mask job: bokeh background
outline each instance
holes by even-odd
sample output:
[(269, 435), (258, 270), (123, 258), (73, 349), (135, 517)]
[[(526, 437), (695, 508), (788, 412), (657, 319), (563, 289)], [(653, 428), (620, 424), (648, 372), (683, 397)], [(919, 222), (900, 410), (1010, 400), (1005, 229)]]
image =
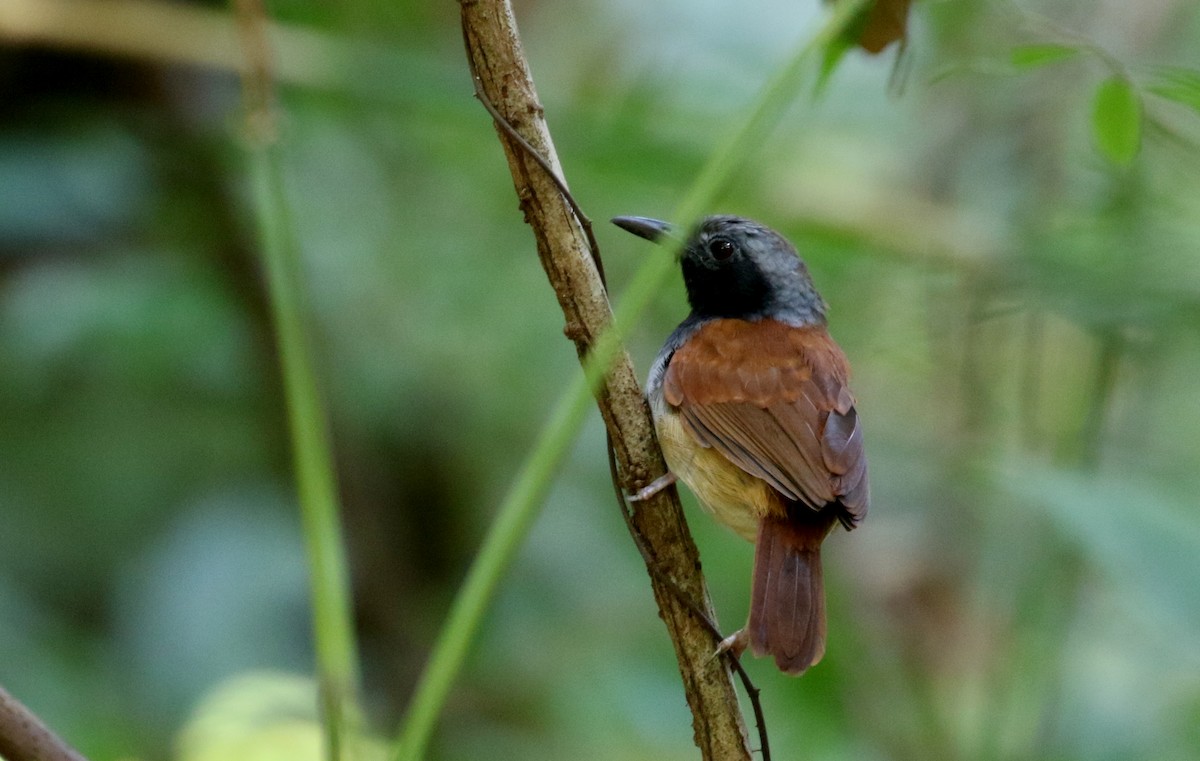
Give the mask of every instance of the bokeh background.
[[(1200, 67), (1200, 10), (1189, 0), (927, 0), (915, 6), (906, 53), (849, 54), (818, 96), (806, 91), (712, 210), (761, 218), (795, 240), (831, 307), (832, 330), (852, 361), (871, 463), (873, 513), (861, 529), (826, 543), (831, 642), (824, 662), (798, 681), (754, 661), (776, 759), (1196, 759), (1200, 753), (1200, 98), (1176, 67)], [(303, 549), (290, 478), (280, 381), (254, 235), (237, 72), (241, 58), (227, 9), (215, 2), (2, 0), (0, 33), (0, 681), (93, 759), (309, 758), (299, 725), (257, 745), (220, 742), (265, 701), (301, 717), (310, 707), (312, 661)], [(285, 179), (310, 288), (311, 326), (334, 431), (370, 726), (390, 738), (455, 590), (508, 483), (577, 364), (520, 213), (490, 121), (470, 92), (454, 3), (409, 0), (275, 0)], [(688, 759), (697, 757), (671, 649), (610, 490), (598, 417), (592, 416), (503, 588), (439, 725), (433, 759)], [(774, 70), (813, 32), (823, 13), (814, 1), (522, 0), (517, 19), (570, 185), (597, 228), (615, 298), (646, 252), (645, 244), (601, 222), (616, 214), (666, 215)], [(747, 610), (751, 546), (710, 522), (685, 496), (723, 627), (739, 626)], [(1142, 105), (1140, 152), (1128, 166), (1114, 165), (1094, 144), (1093, 93), (1114, 74), (1132, 82)], [(629, 348), (641, 373), (687, 306), (673, 281), (641, 322)], [(1013, 48), (1049, 44), (1071, 48), (1055, 62), (1012, 55)]]

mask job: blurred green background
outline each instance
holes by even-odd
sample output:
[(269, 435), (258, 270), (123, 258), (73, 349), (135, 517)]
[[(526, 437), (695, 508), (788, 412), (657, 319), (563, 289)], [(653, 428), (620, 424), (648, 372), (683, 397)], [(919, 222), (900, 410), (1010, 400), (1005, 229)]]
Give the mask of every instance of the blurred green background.
[[(712, 210), (761, 218), (795, 241), (831, 307), (831, 329), (850, 357), (868, 436), (874, 506), (862, 529), (826, 543), (831, 642), (824, 662), (797, 681), (754, 661), (776, 759), (1200, 759), (1200, 193), (1200, 78), (1200, 12), (1190, 0), (928, 0), (915, 6), (906, 54), (849, 54), (819, 97), (805, 93)], [(0, 19), (0, 681), (93, 759), (238, 758), (198, 728), (208, 700), (235, 685), (304, 699), (312, 660), (304, 557), (291, 481), (279, 375), (256, 247), (241, 129), (238, 47), (225, 8), (214, 3), (4, 0)], [(508, 483), (577, 363), (521, 215), (491, 123), (471, 94), (453, 2), (280, 0), (269, 5), (277, 22), (285, 178), (310, 287), (311, 326), (334, 429), (370, 725), (390, 738), (451, 598)], [(656, 615), (641, 561), (612, 502), (598, 416), (593, 414), (504, 587), (440, 722), (433, 759), (689, 759), (697, 757), (670, 644)], [(813, 32), (822, 12), (815, 2), (517, 2), (525, 44), (570, 186), (596, 224), (611, 288), (618, 298), (647, 245), (602, 222), (615, 214), (668, 215), (712, 149), (740, 120), (764, 81)], [(685, 496), (723, 627), (745, 620), (752, 547), (707, 520)], [(1098, 87), (1114, 76), (1133, 85), (1137, 156), (1120, 166), (1096, 139), (1115, 117), (1093, 103)], [(641, 373), (686, 308), (680, 283), (669, 284), (629, 346)], [(266, 745), (279, 758), (305, 758), (282, 742)], [(1040, 58), (1027, 45), (1063, 46)]]

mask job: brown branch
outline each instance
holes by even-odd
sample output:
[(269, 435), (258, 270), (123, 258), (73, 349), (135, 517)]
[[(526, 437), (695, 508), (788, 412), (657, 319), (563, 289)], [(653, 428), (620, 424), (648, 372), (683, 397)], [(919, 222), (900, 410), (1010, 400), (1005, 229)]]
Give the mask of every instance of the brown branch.
[[(583, 226), (584, 219), (568, 202), (561, 170), (521, 46), (511, 6), (506, 0), (460, 0), (465, 42), (477, 90), (486, 97), (498, 119), (497, 131), (508, 161), (521, 208), (534, 233), (539, 256), (566, 318), (566, 334), (574, 343), (581, 359), (611, 323), (610, 305)], [(674, 645), (687, 700), (693, 715), (694, 739), (704, 759), (725, 761), (750, 758), (746, 734), (729, 670), (722, 659), (713, 657), (713, 638), (706, 623), (689, 608), (688, 599), (711, 621), (714, 617), (701, 572), (698, 553), (687, 528), (675, 489), (666, 489), (650, 499), (636, 504), (631, 521), (644, 542), (653, 593)], [(630, 494), (666, 472), (649, 412), (628, 356), (621, 352), (596, 397), (612, 441), (624, 491)], [(520, 142), (506, 130), (510, 126), (520, 137)]]
[[(658, 567), (634, 523), (629, 510), (630, 503), (621, 488), (619, 471), (610, 435), (607, 442), (607, 453), (611, 479), (622, 518), (652, 577), (666, 585), (676, 596), (709, 631), (715, 644), (723, 641), (724, 636), (715, 623), (697, 603), (685, 594), (672, 578), (666, 575)], [(750, 701), (760, 742), (758, 751), (763, 761), (771, 761), (768, 734), (760, 698), (760, 689), (755, 686), (734, 648), (728, 648), (722, 653), (738, 676)]]
[(78, 753), (46, 726), (37, 716), (4, 689), (0, 687), (0, 756), (9, 761), (87, 761), (85, 757)]

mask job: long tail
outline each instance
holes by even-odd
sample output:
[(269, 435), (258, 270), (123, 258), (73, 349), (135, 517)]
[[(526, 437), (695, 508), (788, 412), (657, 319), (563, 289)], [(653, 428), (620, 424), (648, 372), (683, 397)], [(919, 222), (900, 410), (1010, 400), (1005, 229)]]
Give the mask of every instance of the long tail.
[(755, 655), (772, 654), (778, 667), (787, 674), (799, 675), (823, 658), (826, 640), (826, 619), (820, 546), (836, 519), (831, 515), (810, 512), (801, 523), (795, 511), (792, 519), (769, 517), (761, 519), (756, 546), (749, 627), (749, 645)]

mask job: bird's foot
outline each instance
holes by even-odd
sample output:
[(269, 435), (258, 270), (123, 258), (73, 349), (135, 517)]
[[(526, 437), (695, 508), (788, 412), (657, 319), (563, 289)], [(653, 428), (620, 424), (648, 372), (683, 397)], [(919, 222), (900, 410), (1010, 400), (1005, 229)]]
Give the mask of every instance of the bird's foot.
[(732, 653), (734, 657), (739, 658), (743, 654), (749, 643), (749, 635), (746, 628), (742, 628), (722, 640), (718, 645), (713, 657), (718, 657), (727, 652)]
[(677, 478), (673, 472), (669, 471), (662, 476), (656, 479), (629, 497), (629, 501), (634, 502), (646, 501), (676, 482)]

